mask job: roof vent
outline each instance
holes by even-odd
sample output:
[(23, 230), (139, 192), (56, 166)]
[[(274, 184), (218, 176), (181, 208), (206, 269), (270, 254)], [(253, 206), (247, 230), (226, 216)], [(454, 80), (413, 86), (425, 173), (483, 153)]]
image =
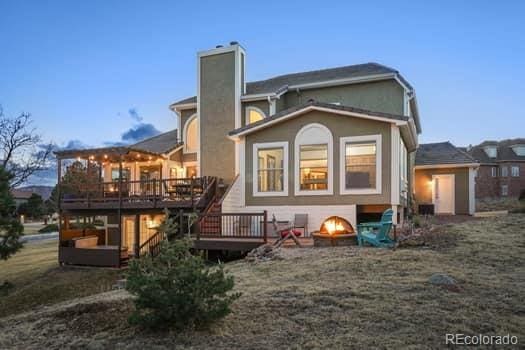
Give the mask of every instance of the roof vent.
[(222, 45), (216, 45), (215, 49), (216, 48), (221, 48), (224, 46)]
[(240, 44), (236, 41), (231, 41), (230, 44), (230, 45), (234, 46), (232, 45), (237, 45)]

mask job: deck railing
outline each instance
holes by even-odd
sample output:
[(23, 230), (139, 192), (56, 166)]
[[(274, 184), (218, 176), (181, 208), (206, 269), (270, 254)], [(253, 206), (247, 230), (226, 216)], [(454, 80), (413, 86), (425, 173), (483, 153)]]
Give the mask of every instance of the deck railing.
[(165, 238), (164, 233), (160, 232), (157, 232), (142, 244), (140, 245), (139, 250), (139, 256), (149, 255), (153, 257), (157, 256), (160, 251), (160, 244)]
[(198, 224), (196, 235), (197, 240), (201, 238), (260, 238), (267, 242), (268, 233), (267, 230), (267, 211), (257, 213), (206, 213), (201, 215)]
[(84, 204), (89, 207), (92, 204), (110, 202), (146, 202), (169, 201), (185, 201), (190, 202), (194, 205), (201, 204), (206, 205), (204, 197), (209, 198), (208, 190), (215, 191), (215, 186), (210, 186), (216, 183), (216, 178), (212, 177), (201, 177), (199, 178), (178, 178), (124, 181), (118, 181), (102, 182), (78, 186), (73, 189), (69, 188), (66, 184), (61, 184), (61, 203), (66, 204)]

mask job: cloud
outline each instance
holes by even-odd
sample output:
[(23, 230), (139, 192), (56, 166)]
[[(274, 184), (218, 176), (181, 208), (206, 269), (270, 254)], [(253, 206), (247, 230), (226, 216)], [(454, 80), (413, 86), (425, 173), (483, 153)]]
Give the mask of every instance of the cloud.
[(136, 122), (138, 123), (142, 123), (143, 119), (143, 117), (139, 115), (139, 114), (136, 108), (132, 107), (134, 108), (130, 108), (128, 111), (129, 116)]
[(132, 143), (140, 141), (146, 138), (157, 135), (161, 132), (155, 128), (152, 124), (142, 123), (138, 123), (140, 124), (135, 125), (122, 134), (121, 138), (123, 142)]

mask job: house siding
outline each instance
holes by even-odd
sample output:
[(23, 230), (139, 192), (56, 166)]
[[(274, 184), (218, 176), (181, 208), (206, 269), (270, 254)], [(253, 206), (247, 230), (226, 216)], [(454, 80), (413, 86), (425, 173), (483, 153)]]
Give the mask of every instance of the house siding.
[[(246, 168), (245, 174), (245, 198), (247, 206), (272, 205), (332, 205), (355, 204), (391, 204), (391, 149), (391, 124), (383, 122), (339, 115), (317, 111), (313, 111), (281, 123), (276, 127), (270, 127), (246, 136), (245, 164)], [(304, 126), (311, 123), (319, 123), (325, 126), (331, 131), (333, 138), (333, 185), (334, 195), (294, 196), (294, 190), (295, 173), (294, 166), (294, 143), (297, 132)], [(375, 135), (380, 133), (382, 137), (382, 187), (381, 194), (357, 195), (339, 195), (339, 174), (340, 168), (339, 145), (340, 137), (353, 136)], [(255, 143), (277, 142), (288, 141), (288, 196), (268, 197), (253, 197), (253, 147)]]
[(404, 115), (404, 109), (403, 105), (404, 97), (404, 89), (394, 80), (386, 80), (373, 82), (318, 88), (289, 91), (281, 97), (282, 103), (277, 104), (278, 111), (305, 103), (311, 99), (321, 102), (330, 103), (339, 103), (343, 105), (365, 109), (373, 111)]
[(463, 168), (447, 168), (425, 169), (416, 169), (414, 181), (415, 189), (415, 199), (417, 205), (424, 204), (432, 204), (432, 190), (431, 183), (433, 175), (453, 174), (455, 178), (455, 214), (469, 214), (469, 170), (468, 166)]

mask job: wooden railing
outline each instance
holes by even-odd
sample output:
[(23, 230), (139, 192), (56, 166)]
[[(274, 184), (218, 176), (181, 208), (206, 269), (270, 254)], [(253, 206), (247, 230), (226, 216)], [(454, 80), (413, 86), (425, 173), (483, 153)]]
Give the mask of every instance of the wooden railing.
[(165, 238), (165, 237), (164, 233), (158, 232), (156, 232), (156, 233), (143, 243), (139, 248), (139, 254), (140, 258), (142, 256), (149, 255), (152, 257), (154, 257), (158, 255), (160, 251), (160, 244)]
[(131, 181), (117, 181), (103, 182), (86, 185), (72, 190), (67, 188), (67, 185), (61, 183), (61, 203), (66, 204), (80, 203), (85, 204), (89, 207), (92, 204), (107, 202), (139, 202), (143, 201), (156, 203), (158, 201), (185, 201), (190, 202), (194, 205), (207, 205), (207, 200), (215, 196), (216, 188), (216, 177), (201, 177), (199, 178), (188, 178), (158, 179)]
[(267, 225), (268, 227), (267, 212), (266, 211), (259, 213), (208, 213), (202, 214), (198, 222), (198, 226), (196, 235), (197, 241), (201, 238), (260, 238), (267, 242), (268, 232)]

